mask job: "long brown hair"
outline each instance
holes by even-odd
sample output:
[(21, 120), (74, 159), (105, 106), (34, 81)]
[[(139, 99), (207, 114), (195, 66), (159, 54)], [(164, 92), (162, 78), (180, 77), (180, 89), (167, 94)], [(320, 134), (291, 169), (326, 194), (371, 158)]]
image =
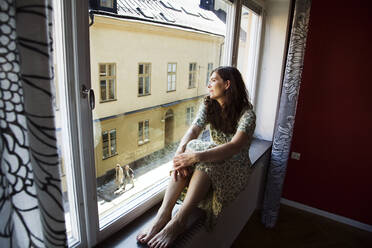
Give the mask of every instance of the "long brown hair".
[(241, 74), (237, 68), (229, 66), (221, 66), (216, 68), (211, 72), (210, 76), (215, 72), (225, 81), (230, 80), (230, 87), (225, 91), (226, 101), (223, 109), (217, 101), (207, 96), (204, 99), (204, 103), (206, 106), (207, 116), (207, 120), (212, 126), (214, 128), (223, 132), (227, 134), (231, 134), (235, 132), (238, 120), (240, 117), (242, 110), (246, 108), (250, 109), (254, 108), (248, 99), (248, 92), (246, 88)]

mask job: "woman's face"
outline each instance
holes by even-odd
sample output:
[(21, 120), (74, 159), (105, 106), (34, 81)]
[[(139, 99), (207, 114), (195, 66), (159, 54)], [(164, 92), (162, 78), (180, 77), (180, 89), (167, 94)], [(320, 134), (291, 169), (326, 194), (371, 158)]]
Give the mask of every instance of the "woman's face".
[(226, 89), (226, 82), (221, 78), (217, 72), (213, 72), (211, 76), (209, 81), (208, 86), (210, 97), (212, 99), (217, 100), (223, 97)]

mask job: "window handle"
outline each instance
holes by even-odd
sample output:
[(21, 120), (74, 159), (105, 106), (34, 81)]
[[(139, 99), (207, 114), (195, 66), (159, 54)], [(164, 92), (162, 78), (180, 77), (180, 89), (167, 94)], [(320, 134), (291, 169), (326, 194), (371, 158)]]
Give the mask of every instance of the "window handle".
[(87, 89), (85, 85), (82, 86), (82, 92), (81, 90), (83, 98), (86, 98), (87, 97), (89, 102), (89, 106), (92, 111), (95, 107), (95, 99), (94, 90), (92, 89)]

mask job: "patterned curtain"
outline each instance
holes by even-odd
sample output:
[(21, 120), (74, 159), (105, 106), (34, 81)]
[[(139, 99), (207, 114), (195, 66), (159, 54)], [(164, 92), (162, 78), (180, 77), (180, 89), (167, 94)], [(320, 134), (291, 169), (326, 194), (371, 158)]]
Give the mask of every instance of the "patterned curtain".
[(66, 235), (59, 166), (60, 162), (58, 156), (54, 118), (54, 97), (52, 49), (52, 11), (51, 0), (0, 0), (0, 7), (0, 110), (0, 159), (1, 163), (0, 174), (0, 247), (66, 247)]
[(262, 216), (262, 222), (267, 228), (271, 228), (275, 226), (278, 216), (283, 183), (284, 181), (291, 143), (297, 103), (300, 86), (305, 50), (309, 19), (310, 14), (311, 0), (295, 0), (294, 12), (288, 52), (285, 73), (282, 87), (279, 110), (278, 117), (276, 121), (270, 165), (268, 169), (268, 174), (265, 192)]

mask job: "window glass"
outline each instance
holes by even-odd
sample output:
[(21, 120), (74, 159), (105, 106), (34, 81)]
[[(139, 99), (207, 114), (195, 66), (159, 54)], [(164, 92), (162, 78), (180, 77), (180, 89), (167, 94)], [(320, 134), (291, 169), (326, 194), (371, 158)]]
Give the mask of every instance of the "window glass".
[(145, 136), (144, 134), (145, 138), (145, 141), (148, 141), (149, 139), (149, 122), (147, 119), (145, 122)]
[(106, 131), (102, 133), (102, 146), (103, 154), (103, 158), (105, 158), (109, 157), (109, 145), (108, 132)]
[(141, 144), (143, 143), (143, 122), (139, 122), (138, 125), (138, 143)]
[(102, 80), (100, 81), (101, 99), (102, 101), (106, 100), (106, 80)]
[(168, 86), (167, 91), (172, 91), (176, 90), (176, 64), (174, 63), (169, 63), (168, 66), (168, 79), (167, 84)]
[[(74, 152), (71, 145), (74, 137), (71, 133), (71, 129), (73, 129), (74, 122), (71, 118), (70, 111), (73, 108), (71, 98), (68, 94), (68, 76), (66, 73), (68, 64), (65, 58), (65, 51), (66, 39), (64, 31), (66, 21), (64, 18), (61, 1), (53, 0), (53, 25), (51, 25), (53, 36), (53, 50), (54, 76), (54, 84), (56, 96), (55, 101), (55, 115), (56, 137), (58, 152), (60, 158), (61, 182), (63, 205), (65, 213), (66, 235), (67, 233), (68, 244), (70, 247), (78, 244), (82, 241), (82, 233), (85, 230), (80, 230), (79, 214), (79, 199), (77, 194), (78, 190), (78, 186), (75, 182), (76, 178), (75, 161)], [(96, 91), (99, 95), (99, 82), (97, 82), (97, 89)], [(3, 219), (2, 215), (0, 218)]]
[(115, 95), (115, 87), (114, 80), (109, 80), (109, 94), (108, 98), (110, 99), (114, 99)]
[(117, 154), (116, 153), (116, 130), (112, 130), (111, 132), (110, 130), (110, 139), (111, 155)]
[(100, 72), (99, 75), (100, 83), (100, 87), (101, 101), (107, 101), (114, 100), (115, 98), (115, 86), (116, 82), (115, 69), (115, 64), (99, 64), (99, 68)]
[(196, 63), (190, 63), (189, 70), (189, 88), (193, 88), (195, 87), (196, 79)]
[(239, 39), (237, 67), (241, 72), (247, 88), (249, 93), (250, 101), (252, 102), (255, 100), (251, 98), (254, 97), (256, 76), (258, 50), (259, 44), (258, 45), (259, 23), (259, 16), (248, 8), (243, 5), (242, 8), (241, 15), (240, 32)]
[(140, 96), (142, 95), (146, 95), (150, 94), (150, 71), (151, 69), (150, 64), (140, 64), (139, 66), (138, 83), (139, 81), (138, 87), (138, 91)]
[(106, 66), (103, 64), (101, 64), (100, 67), (100, 76), (106, 76)]
[[(117, 1), (118, 19), (104, 13), (94, 14), (94, 22), (89, 28), (90, 41), (91, 83), (95, 92), (100, 92), (101, 98), (93, 112), (95, 130), (101, 130), (95, 138), (95, 162), (97, 185), (97, 203), (101, 228), (105, 227), (120, 216), (131, 213), (134, 209), (129, 206), (139, 206), (148, 192), (156, 186), (169, 180), (169, 171), (176, 148), (195, 117), (195, 112), (208, 90), (204, 83), (207, 79), (208, 63), (219, 66), (223, 60), (226, 29), (226, 16), (231, 5), (228, 1), (215, 0), (215, 10), (207, 10), (200, 8), (200, 1), (196, 0), (177, 1), (179, 12), (174, 8), (167, 8), (168, 2), (154, 1), (131, 1), (130, 6), (123, 1)], [(134, 172), (134, 187), (116, 186), (115, 170), (117, 163), (121, 166), (128, 165)], [(145, 13), (138, 12), (137, 8), (143, 8), (144, 2), (149, 10), (158, 10), (150, 13), (160, 22), (164, 22), (165, 25), (152, 24), (153, 18), (148, 17)], [(200, 15), (189, 15), (181, 7), (192, 13), (201, 13), (205, 18)], [(185, 115), (185, 108), (189, 108), (189, 112)], [(161, 12), (164, 16), (157, 15), (157, 11)], [(180, 30), (179, 25), (185, 27)], [(173, 7), (174, 1), (170, 1)]]
[(100, 6), (102, 7), (113, 8), (113, 0), (100, 0)]
[(150, 77), (148, 76), (146, 76), (145, 81), (145, 94), (149, 94), (150, 92)]
[(208, 85), (209, 81), (210, 75), (213, 69), (213, 63), (208, 63), (208, 67), (207, 65), (208, 69), (207, 70), (206, 81), (206, 85)]

